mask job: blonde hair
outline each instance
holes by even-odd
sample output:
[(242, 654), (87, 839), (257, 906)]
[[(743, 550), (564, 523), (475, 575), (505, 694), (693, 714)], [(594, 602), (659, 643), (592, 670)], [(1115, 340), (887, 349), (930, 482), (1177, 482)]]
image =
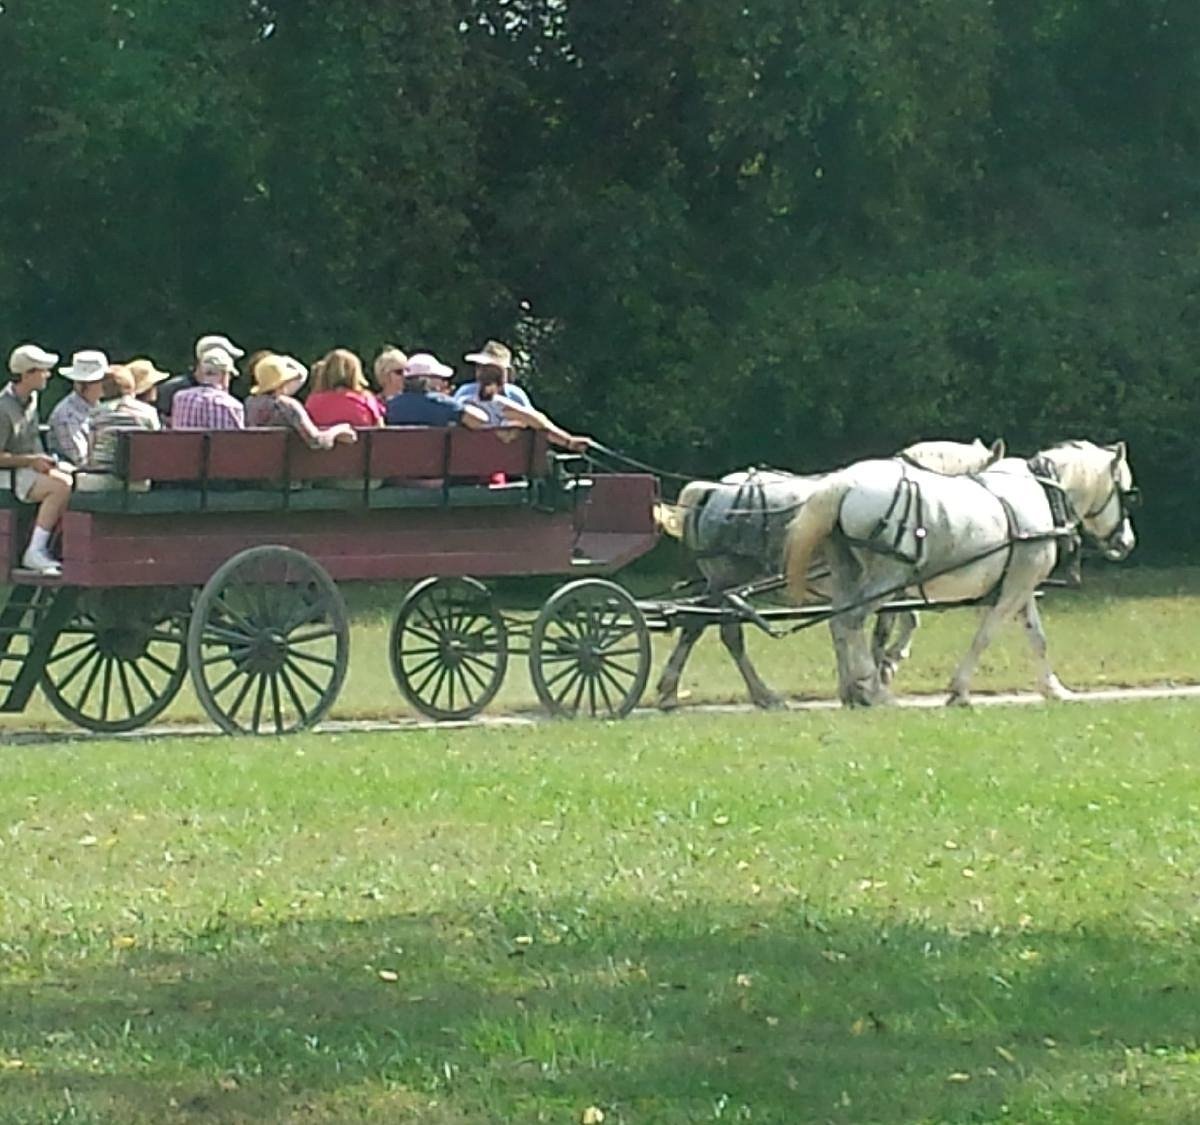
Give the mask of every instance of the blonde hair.
[(134, 393), (136, 386), (136, 377), (129, 365), (120, 364), (109, 367), (101, 382), (101, 398), (105, 400), (119, 398)]
[(369, 389), (364, 375), (361, 361), (355, 353), (347, 349), (339, 348), (331, 351), (314, 367), (312, 391), (343, 389), (361, 392)]
[(393, 345), (386, 345), (375, 359), (373, 365), (373, 373), (377, 384), (382, 387), (385, 376), (390, 372), (396, 370), (403, 371), (408, 361), (408, 356), (400, 349)]

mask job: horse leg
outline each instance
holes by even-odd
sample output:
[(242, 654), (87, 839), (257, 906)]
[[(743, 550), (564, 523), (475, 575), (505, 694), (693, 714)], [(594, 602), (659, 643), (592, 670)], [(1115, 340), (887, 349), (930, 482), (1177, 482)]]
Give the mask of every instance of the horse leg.
[(702, 621), (686, 621), (680, 627), (676, 645), (665, 667), (656, 687), (657, 705), (661, 710), (671, 710), (678, 706), (678, 685), (683, 670), (694, 646), (706, 627)]
[(739, 621), (725, 621), (720, 625), (720, 637), (725, 647), (737, 666), (743, 678), (752, 700), (756, 706), (767, 709), (782, 708), (785, 704), (784, 699), (772, 690), (761, 680), (746, 651), (743, 624)]
[(1069, 692), (1054, 673), (1049, 662), (1047, 640), (1035, 599), (1030, 597), (1023, 608), (1024, 627), (1038, 665), (1038, 688), (1043, 697), (1050, 699), (1066, 699), (1070, 697)]
[[(880, 674), (881, 681), (885, 686), (891, 684), (901, 663), (910, 658), (912, 637), (919, 626), (919, 617), (915, 611), (903, 610), (895, 612), (883, 612), (877, 615), (872, 639), (872, 655)], [(898, 620), (900, 624), (892, 640), (893, 627)]]
[(1012, 615), (1014, 608), (1011, 599), (1003, 599), (985, 611), (971, 644), (956, 668), (951, 679), (947, 704), (966, 706), (970, 705), (970, 681), (983, 652), (988, 646), (1001, 623)]
[(892, 698), (884, 685), (865, 634), (865, 621), (871, 611), (869, 607), (834, 616), (830, 623), (839, 657), (839, 698), (848, 706), (871, 706), (890, 703)]

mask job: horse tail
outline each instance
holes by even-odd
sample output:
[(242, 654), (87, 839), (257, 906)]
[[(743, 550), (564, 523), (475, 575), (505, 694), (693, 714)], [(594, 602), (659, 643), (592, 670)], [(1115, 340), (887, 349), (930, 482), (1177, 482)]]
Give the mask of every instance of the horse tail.
[(842, 501), (852, 485), (840, 474), (835, 474), (827, 479), (806, 501), (789, 527), (785, 544), (784, 559), (788, 592), (795, 602), (802, 603), (806, 596), (809, 572), (815, 552), (834, 530), (839, 517)]

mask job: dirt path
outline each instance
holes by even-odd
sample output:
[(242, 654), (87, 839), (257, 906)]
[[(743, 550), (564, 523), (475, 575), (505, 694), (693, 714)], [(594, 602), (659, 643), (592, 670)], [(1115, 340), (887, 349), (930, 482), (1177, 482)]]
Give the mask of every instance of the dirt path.
[[(330, 720), (316, 727), (317, 732), (336, 733), (453, 729), (468, 727), (519, 727), (555, 721), (537, 713), (482, 715), (472, 720), (442, 723), (416, 718), (402, 718), (391, 720)], [(156, 725), (125, 734), (96, 736), (87, 732), (37, 729), (0, 732), (0, 741), (13, 745), (43, 744), (108, 739), (133, 741), (177, 737), (215, 736), (218, 732), (210, 725), (189, 723)], [(1165, 699), (1200, 699), (1200, 684), (1096, 689), (1072, 693), (1064, 705)], [(973, 695), (973, 704), (978, 707), (1044, 705), (1045, 701), (1032, 691)], [(670, 714), (728, 714), (753, 713), (756, 709), (748, 703), (686, 703)], [(897, 696), (897, 706), (909, 708), (935, 708), (945, 705), (945, 693)], [(787, 709), (794, 712), (839, 710), (841, 705), (834, 699), (789, 701)], [(643, 707), (633, 712), (632, 720), (653, 721), (666, 716), (655, 708)]]

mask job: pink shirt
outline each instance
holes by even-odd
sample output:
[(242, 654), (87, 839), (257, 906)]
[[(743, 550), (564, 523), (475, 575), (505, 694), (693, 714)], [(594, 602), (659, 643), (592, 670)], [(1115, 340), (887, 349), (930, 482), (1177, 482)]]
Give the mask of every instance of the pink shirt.
[(313, 392), (304, 402), (309, 415), (316, 424), (323, 427), (343, 423), (358, 427), (374, 427), (381, 424), (384, 416), (383, 409), (375, 396), (369, 393), (349, 390), (337, 389)]

